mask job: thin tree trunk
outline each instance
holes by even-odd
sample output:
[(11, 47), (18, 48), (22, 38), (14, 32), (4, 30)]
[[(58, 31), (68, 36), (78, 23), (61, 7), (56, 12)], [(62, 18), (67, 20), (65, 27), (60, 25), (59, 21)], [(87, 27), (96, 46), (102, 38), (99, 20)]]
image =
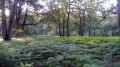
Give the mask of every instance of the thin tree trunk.
[(82, 23), (81, 11), (79, 7), (79, 15), (78, 13), (79, 19), (79, 25), (80, 23), (79, 28), (79, 35), (82, 36), (83, 36), (83, 32)]
[(89, 38), (91, 35), (91, 30), (89, 29), (88, 33), (89, 31)]
[(83, 35), (84, 37), (85, 29), (85, 11), (84, 9), (83, 18)]
[(118, 23), (119, 33), (119, 37), (120, 35), (120, 0), (117, 0), (117, 4), (118, 10)]
[(18, 11), (16, 9), (16, 24), (15, 22), (14, 27), (18, 27), (15, 25), (17, 25), (17, 21), (18, 15)]
[[(67, 11), (68, 16), (67, 17), (67, 37), (69, 37), (69, 31), (70, 33), (69, 28), (69, 22), (70, 10), (70, 0), (69, 1), (69, 11)], [(66, 8), (66, 10), (67, 10), (67, 9)]]
[(25, 25), (27, 18), (28, 13), (27, 15), (28, 9), (26, 7), (26, 12), (24, 18), (22, 28), (23, 31), (25, 26)]
[(68, 11), (67, 22), (67, 37), (69, 37), (69, 17), (70, 13)]
[(82, 37), (83, 36), (83, 32), (82, 25), (82, 19), (80, 15), (80, 24), (79, 31), (80, 29), (79, 33)]
[(60, 18), (60, 14), (59, 16), (59, 35), (61, 38), (61, 27)]
[(94, 29), (94, 33), (93, 36), (96, 36), (96, 29)]
[(20, 14), (21, 16), (23, 2), (19, 2), (19, 6), (17, 15), (16, 22), (16, 28), (19, 29), (20, 27)]
[(63, 17), (63, 32), (62, 36), (64, 37), (64, 29), (65, 23), (65, 19)]
[(113, 33), (114, 27), (112, 25), (112, 36), (114, 36), (114, 31)]
[[(18, 11), (16, 11), (16, 29), (19, 30), (20, 28), (20, 17), (21, 15), (23, 2), (19, 0), (19, 4)], [(15, 36), (16, 37), (20, 37), (21, 36), (20, 33), (16, 33)]]

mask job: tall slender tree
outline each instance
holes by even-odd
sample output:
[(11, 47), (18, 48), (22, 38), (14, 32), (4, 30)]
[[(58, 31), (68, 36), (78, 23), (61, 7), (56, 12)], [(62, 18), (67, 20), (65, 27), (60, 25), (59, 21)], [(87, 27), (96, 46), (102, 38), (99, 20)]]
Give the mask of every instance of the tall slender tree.
[(118, 9), (117, 13), (118, 11), (118, 21), (119, 33), (119, 37), (120, 35), (120, 0), (117, 0), (117, 5)]

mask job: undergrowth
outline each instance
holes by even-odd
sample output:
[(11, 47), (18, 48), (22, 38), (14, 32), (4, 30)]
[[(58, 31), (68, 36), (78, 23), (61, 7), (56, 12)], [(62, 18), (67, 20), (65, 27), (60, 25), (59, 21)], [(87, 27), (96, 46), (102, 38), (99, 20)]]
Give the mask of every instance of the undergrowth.
[(0, 44), (0, 67), (120, 67), (120, 46), (119, 44), (120, 42), (118, 37), (82, 37), (78, 36), (72, 37), (66, 38), (68, 37), (61, 38), (57, 37), (45, 36), (35, 36), (33, 37), (13, 38), (13, 40), (8, 42), (4, 41), (3, 40)]

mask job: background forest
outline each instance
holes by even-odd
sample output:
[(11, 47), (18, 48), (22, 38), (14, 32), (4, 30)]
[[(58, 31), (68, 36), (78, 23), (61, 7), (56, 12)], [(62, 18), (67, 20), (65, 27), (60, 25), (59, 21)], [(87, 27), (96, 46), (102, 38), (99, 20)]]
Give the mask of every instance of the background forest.
[[(15, 1), (9, 0), (3, 1), (5, 2), (4, 4), (1, 0), (1, 6), (2, 6), (1, 10), (5, 11), (1, 14), (5, 14), (1, 17), (4, 17), (3, 23), (4, 29), (4, 33), (5, 33), (5, 29), (9, 29), (6, 32), (9, 32), (7, 38), (8, 36), (11, 37), (7, 40), (11, 39), (11, 38), (14, 32), (14, 36), (17, 37), (25, 35), (41, 35), (64, 36), (68, 36), (66, 37), (78, 35), (83, 36), (118, 36), (119, 34), (119, 30), (117, 18), (118, 15), (117, 10), (117, 1), (115, 2), (107, 0), (68, 0), (24, 0), (26, 1), (19, 0)], [(2, 31), (1, 34), (2, 36)]]

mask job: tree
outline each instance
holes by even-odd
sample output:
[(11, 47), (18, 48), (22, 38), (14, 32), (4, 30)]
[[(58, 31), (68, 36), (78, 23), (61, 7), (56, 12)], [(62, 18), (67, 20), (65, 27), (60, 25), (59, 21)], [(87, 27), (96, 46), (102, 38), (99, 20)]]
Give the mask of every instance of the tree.
[(17, 4), (18, 2), (19, 1), (15, 0), (13, 5), (12, 8), (9, 19), (9, 26), (7, 27), (6, 21), (5, 8), (5, 0), (0, 1), (2, 2), (2, 28), (3, 40), (11, 40), (13, 32), (12, 31), (12, 30), (14, 26), (14, 22), (15, 18), (14, 19), (16, 12), (17, 8)]
[[(25, 0), (27, 1), (21, 0), (7, 0), (9, 1), (5, 0), (1, 0), (2, 4), (1, 2), (2, 8), (2, 30), (3, 40), (9, 40), (7, 41), (11, 40), (14, 33), (13, 34), (14, 27), (16, 31), (17, 30), (18, 30), (22, 28), (23, 29), (25, 25), (25, 23), (27, 19), (27, 11), (29, 10), (26, 10), (25, 16), (23, 22), (22, 27), (20, 27), (21, 23), (20, 25), (21, 21), (20, 23), (22, 11), (23, 10), (22, 7), (24, 4), (29, 3), (29, 5), (35, 6), (38, 5), (40, 6), (41, 5), (35, 2), (39, 2), (36, 0)], [(7, 8), (10, 12), (9, 20), (7, 23), (6, 19), (7, 20), (5, 12), (5, 11)], [(18, 33), (16, 36), (17, 36), (20, 34)], [(9, 3), (6, 3), (7, 2)]]
[(1, 2), (2, 10), (2, 32), (3, 40), (7, 40), (7, 30), (6, 21), (5, 8), (5, 0), (1, 0), (2, 4)]
[(117, 13), (118, 11), (118, 21), (119, 33), (119, 37), (120, 35), (120, 0), (117, 0), (117, 5), (118, 9)]

